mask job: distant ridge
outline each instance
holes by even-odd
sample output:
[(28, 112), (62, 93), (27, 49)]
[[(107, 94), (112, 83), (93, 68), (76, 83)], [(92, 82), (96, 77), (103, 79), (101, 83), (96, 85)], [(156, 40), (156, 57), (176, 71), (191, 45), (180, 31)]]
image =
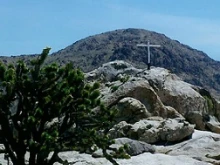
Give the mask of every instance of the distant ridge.
[[(206, 54), (201, 51), (194, 49), (175, 40), (170, 39), (163, 34), (161, 34), (151, 31), (140, 29), (128, 28), (130, 29), (124, 29), (116, 30), (99, 34), (82, 39), (63, 49), (52, 54), (48, 59), (47, 63), (56, 62), (60, 63), (62, 65), (71, 62), (77, 67), (79, 67), (86, 72), (90, 71), (98, 67), (107, 62), (115, 60), (123, 60), (132, 64), (136, 67), (142, 68), (146, 67), (147, 59), (147, 49), (139, 48), (135, 44), (141, 43), (145, 43), (149, 40), (152, 44), (159, 44), (163, 47), (155, 49), (151, 49), (152, 59), (152, 65), (166, 68), (177, 74), (179, 76), (184, 80), (195, 85), (198, 85), (208, 89), (216, 95), (220, 96), (220, 62), (213, 60)], [(4, 57), (0, 58), (6, 63), (9, 61), (13, 61), (18, 58), (22, 58), (28, 61), (33, 56), (24, 56), (20, 57), (14, 57), (8, 58)]]

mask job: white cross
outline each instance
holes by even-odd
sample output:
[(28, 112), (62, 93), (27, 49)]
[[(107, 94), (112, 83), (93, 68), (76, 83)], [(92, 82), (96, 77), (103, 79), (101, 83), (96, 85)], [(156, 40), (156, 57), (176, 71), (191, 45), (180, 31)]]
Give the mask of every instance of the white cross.
[(147, 47), (148, 51), (148, 70), (150, 70), (151, 61), (150, 57), (151, 58), (150, 52), (150, 48), (153, 47), (162, 47), (160, 45), (156, 45), (150, 44), (150, 43), (148, 40), (147, 44), (137, 44), (138, 47)]

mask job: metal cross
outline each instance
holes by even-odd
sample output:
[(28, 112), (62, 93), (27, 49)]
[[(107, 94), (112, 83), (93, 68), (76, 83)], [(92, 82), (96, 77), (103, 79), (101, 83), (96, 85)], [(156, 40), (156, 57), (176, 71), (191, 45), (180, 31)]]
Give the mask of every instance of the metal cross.
[(147, 43), (148, 44), (137, 44), (138, 47), (147, 47), (148, 53), (148, 62), (147, 60), (148, 64), (147, 62), (148, 67), (148, 71), (149, 69), (150, 71), (151, 61), (150, 48), (153, 47), (162, 47), (160, 45), (156, 45), (150, 44), (149, 40)]

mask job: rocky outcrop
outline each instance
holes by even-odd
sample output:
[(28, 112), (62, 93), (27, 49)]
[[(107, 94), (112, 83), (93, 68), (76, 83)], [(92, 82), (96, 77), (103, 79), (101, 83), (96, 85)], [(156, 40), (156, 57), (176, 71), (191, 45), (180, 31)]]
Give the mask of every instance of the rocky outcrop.
[[(176, 156), (172, 156), (158, 153), (154, 154), (149, 153), (145, 153), (140, 155), (132, 157), (129, 159), (120, 159), (116, 161), (121, 165), (161, 165), (159, 164), (166, 165), (211, 165), (210, 163), (202, 162), (192, 158), (182, 155)], [(60, 153), (60, 157), (65, 160), (67, 159), (69, 163), (71, 163), (75, 165), (113, 165), (105, 159), (103, 158), (94, 158), (91, 156), (87, 154), (80, 154), (74, 151), (70, 151), (72, 152), (68, 152)], [(60, 165), (62, 164), (56, 163), (53, 165)]]
[(90, 72), (86, 73), (86, 79), (90, 81), (94, 80), (98, 80), (103, 82), (114, 81), (118, 80), (119, 76), (120, 78), (120, 74), (122, 74), (133, 75), (138, 73), (143, 69), (138, 69), (134, 67), (130, 64), (126, 62), (118, 60), (104, 64), (100, 67)]
[(140, 121), (133, 124), (129, 124), (124, 121), (121, 122), (113, 127), (110, 132), (110, 135), (115, 138), (122, 137), (126, 137), (146, 142), (147, 143), (156, 143), (163, 142), (167, 143), (172, 142), (178, 142), (190, 136), (191, 136), (194, 131), (194, 126), (185, 121), (179, 121), (175, 119), (170, 119), (166, 120), (158, 118), (159, 119), (151, 118), (153, 119), (149, 119), (141, 120)]
[[(137, 69), (123, 61), (114, 61), (106, 64), (101, 67), (93, 71), (86, 74), (88, 81), (98, 80), (98, 81), (102, 82), (102, 99), (105, 104), (109, 106), (114, 106), (118, 107), (120, 111), (119, 113), (121, 117), (119, 121), (125, 121), (129, 123), (139, 122), (137, 120), (153, 116), (159, 116), (165, 119), (168, 118), (184, 118), (192, 124), (195, 124), (195, 128), (202, 130), (211, 130), (214, 132), (219, 132), (219, 127), (220, 105), (218, 101), (213, 98), (210, 94), (204, 93), (205, 90), (201, 88), (182, 81), (178, 76), (163, 68), (152, 68), (151, 70), (141, 69)], [(212, 118), (216, 118), (215, 122), (211, 121)], [(135, 109), (134, 105), (137, 106)]]
[[(103, 65), (103, 66), (85, 75), (87, 82), (93, 83), (95, 81), (101, 82), (101, 100), (106, 106), (119, 109), (116, 118), (116, 124), (110, 130), (109, 135), (117, 142), (110, 147), (118, 148), (125, 144), (128, 146), (127, 151), (130, 155), (132, 159), (118, 159), (117, 162), (121, 165), (129, 165), (134, 164), (143, 165), (147, 164), (152, 165), (156, 164), (173, 165), (197, 165), (220, 164), (220, 134), (216, 134), (209, 132), (195, 130), (194, 127), (201, 130), (208, 130), (213, 132), (220, 133), (220, 102), (214, 99), (209, 92), (201, 88), (182, 81), (177, 76), (162, 68), (152, 68), (151, 70), (137, 69), (131, 65), (123, 61), (115, 61)], [(60, 153), (61, 158), (66, 160), (70, 163), (78, 165), (95, 165), (112, 164), (104, 158), (100, 149), (91, 155), (83, 154), (73, 151)], [(0, 155), (0, 163), (7, 164), (1, 153)], [(48, 127), (56, 121), (55, 119), (46, 125)], [(57, 165), (60, 163), (54, 163)]]
[[(156, 154), (159, 158), (163, 154), (164, 161), (168, 155), (174, 158), (173, 156), (184, 156), (184, 161), (177, 164), (187, 164), (187, 159), (199, 160), (198, 164), (201, 164), (205, 162), (215, 164), (220, 164), (219, 159), (219, 154), (220, 135), (216, 134), (209, 134), (205, 132), (195, 131), (194, 128), (202, 130), (206, 130), (217, 133), (220, 133), (220, 102), (213, 97), (208, 91), (200, 87), (192, 85), (181, 80), (178, 76), (163, 68), (153, 68), (150, 70), (142, 69), (137, 69), (123, 61), (115, 61), (105, 64), (101, 67), (91, 72), (86, 74), (86, 76), (90, 82), (97, 80), (103, 83), (101, 91), (102, 95), (102, 100), (108, 107), (116, 107), (119, 112), (117, 118), (117, 123), (110, 131), (110, 135), (114, 138), (125, 138), (135, 139), (146, 143), (155, 144)], [(166, 162), (161, 163), (166, 165)], [(140, 162), (136, 164), (141, 164)]]

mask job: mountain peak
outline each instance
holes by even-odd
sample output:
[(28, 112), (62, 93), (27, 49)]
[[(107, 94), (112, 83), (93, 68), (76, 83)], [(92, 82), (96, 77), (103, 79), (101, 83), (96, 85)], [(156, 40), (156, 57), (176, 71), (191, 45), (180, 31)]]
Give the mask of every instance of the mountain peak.
[(82, 39), (63, 49), (52, 54), (47, 61), (48, 63), (57, 62), (62, 65), (71, 62), (77, 67), (81, 68), (85, 72), (90, 71), (110, 61), (119, 60), (123, 60), (138, 68), (147, 68), (147, 49), (138, 47), (137, 44), (142, 43), (147, 43), (148, 40), (153, 44), (158, 44), (162, 46), (159, 48), (151, 48), (151, 57), (152, 66), (161, 67), (171, 70), (185, 81), (208, 89), (216, 95), (220, 92), (220, 63), (212, 59), (206, 54), (201, 51), (194, 49), (175, 40), (173, 40), (163, 34), (143, 29), (127, 28), (129, 29), (120, 29), (99, 34)]

